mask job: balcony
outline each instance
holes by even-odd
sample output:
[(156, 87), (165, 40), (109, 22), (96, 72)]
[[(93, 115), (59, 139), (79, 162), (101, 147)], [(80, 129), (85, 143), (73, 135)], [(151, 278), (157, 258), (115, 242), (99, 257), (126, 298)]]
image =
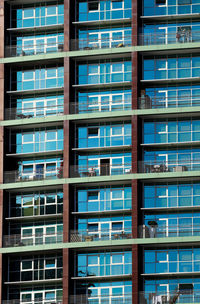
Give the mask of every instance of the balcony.
[(130, 163), (128, 164), (119, 164), (111, 165), (107, 164), (103, 165), (104, 164), (97, 166), (81, 166), (75, 165), (70, 167), (70, 177), (74, 178), (77, 177), (89, 177), (104, 176), (108, 176), (126, 174), (130, 174), (131, 172), (131, 165)]
[(26, 47), (18, 46), (5, 46), (5, 57), (21, 57), (26, 56), (37, 55), (62, 52), (64, 51), (64, 44), (62, 43), (53, 43), (43, 44), (37, 43), (39, 44), (33, 45), (34, 44), (26, 45)]
[[(167, 304), (178, 303), (176, 304), (183, 303), (192, 304), (200, 302), (200, 292), (199, 290), (187, 289), (188, 288), (192, 288), (190, 287), (194, 285), (192, 284), (188, 284), (182, 283), (184, 284), (179, 284), (179, 288), (175, 289), (174, 292), (146, 292), (139, 292), (139, 304), (144, 304), (142, 303), (149, 304)], [(182, 288), (182, 290), (179, 289)]]
[(122, 231), (116, 231), (105, 229), (107, 230), (92, 231), (92, 232), (88, 230), (72, 230), (70, 233), (70, 242), (92, 242), (97, 241), (114, 240), (118, 240), (131, 239), (132, 237), (132, 233), (131, 229), (125, 229)]
[(90, 294), (86, 295), (70, 295), (69, 298), (69, 304), (78, 304), (76, 303), (83, 304), (101, 304), (106, 303), (111, 304), (132, 304), (132, 294), (127, 294), (127, 293), (124, 295), (119, 294), (115, 296), (99, 296)]
[(139, 238), (157, 238), (178, 237), (187, 237), (200, 236), (200, 226), (198, 225), (185, 225), (181, 224), (177, 225), (164, 225), (160, 224), (159, 226), (159, 221), (155, 221), (153, 220), (148, 222), (148, 225), (145, 225), (139, 226), (138, 235)]
[(121, 100), (118, 102), (111, 101), (93, 102), (82, 102), (70, 103), (70, 114), (82, 114), (89, 113), (87, 114), (101, 112), (126, 111), (131, 110), (132, 106), (132, 102), (131, 99), (129, 100)]
[(157, 161), (151, 160), (153, 161), (140, 161), (138, 164), (138, 169), (139, 173), (169, 173), (173, 172), (180, 173), (190, 171), (200, 171), (200, 160), (187, 161), (183, 162), (173, 161), (174, 162), (161, 161)]
[(200, 32), (198, 31), (194, 31), (190, 30), (192, 31), (178, 32), (180, 31), (175, 32), (171, 32), (166, 34), (164, 33), (148, 33), (140, 34), (139, 37), (139, 45), (162, 45), (175, 44), (183, 46), (184, 45), (190, 43), (198, 43), (200, 40)]
[(4, 300), (3, 299), (2, 304), (23, 304), (21, 303), (26, 304), (64, 304), (62, 300), (63, 299), (47, 299), (49, 300), (40, 298), (36, 300), (29, 300), (31, 301), (27, 300), (28, 301), (24, 300), (23, 301), (19, 299), (8, 300)]
[(5, 111), (5, 115), (4, 119), (7, 120), (17, 120), (22, 119), (39, 118), (49, 116), (58, 116), (63, 115), (64, 111), (64, 109), (63, 105), (58, 105), (60, 106), (56, 106), (36, 107), (32, 107), (24, 109), (20, 108), (6, 108)]
[(55, 234), (56, 233), (50, 234), (51, 233), (47, 234), (41, 234), (29, 235), (26, 237), (22, 237), (22, 235), (18, 234), (11, 235), (7, 235), (3, 237), (3, 247), (15, 247), (28, 246), (45, 245), (61, 243), (63, 242), (63, 233), (59, 233)]
[(138, 103), (138, 108), (141, 109), (157, 109), (170, 108), (189, 107), (195, 107), (200, 106), (200, 96), (196, 96), (180, 97), (175, 98), (173, 97), (153, 97), (153, 98), (147, 95), (146, 95), (143, 97), (139, 98)]
[(117, 48), (130, 47), (132, 44), (132, 36), (129, 36), (125, 35), (127, 36), (122, 36), (114, 38), (90, 39), (91, 38), (83, 39), (77, 39), (71, 40), (71, 48), (70, 46), (71, 51), (82, 50), (93, 50), (100, 49), (113, 48)]
[(149, 17), (149, 18), (153, 16), (158, 17), (169, 18), (169, 16), (173, 16), (177, 18), (184, 18), (188, 15), (191, 15), (191, 18), (194, 18), (196, 14), (197, 15), (199, 16), (200, 8), (200, 2), (198, 3), (191, 4), (185, 3), (181, 3), (178, 5), (171, 5), (169, 4), (167, 5), (165, 0), (164, 0), (157, 5), (152, 5), (151, 7), (151, 2), (148, 0), (144, 0), (143, 17)]
[(48, 180), (52, 180), (59, 179), (63, 177), (63, 173), (61, 169), (59, 169), (55, 172), (47, 172), (49, 171), (44, 172), (44, 170), (41, 170), (33, 171), (29, 173), (28, 172), (26, 173), (19, 172), (18, 170), (12, 171), (6, 171), (4, 174), (4, 183), (23, 182), (33, 181)]

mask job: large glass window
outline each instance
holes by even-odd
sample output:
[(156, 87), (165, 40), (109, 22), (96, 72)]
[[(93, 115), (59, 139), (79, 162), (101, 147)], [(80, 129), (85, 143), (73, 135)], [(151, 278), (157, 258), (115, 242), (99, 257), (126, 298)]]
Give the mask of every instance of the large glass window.
[(78, 276), (84, 277), (91, 276), (104, 276), (111, 275), (115, 276), (116, 275), (131, 274), (132, 272), (132, 257), (131, 252), (127, 251), (128, 252), (124, 251), (124, 252), (99, 253), (83, 254), (78, 254), (77, 257), (78, 264), (77, 266), (77, 270), (75, 270), (75, 275)]
[(37, 5), (30, 7), (26, 7), (26, 5), (23, 6), (23, 8), (18, 8), (12, 7), (12, 27), (15, 28), (28, 28), (33, 27), (49, 26), (63, 24), (64, 22), (64, 5), (62, 4), (50, 5), (45, 6), (45, 5)]
[(102, 1), (83, 1), (77, 2), (78, 10), (77, 21), (81, 22), (92, 21), (100, 21), (107, 20), (120, 19), (124, 19), (131, 18), (131, 1), (129, 0), (108, 0), (104, 1), (100, 0)]

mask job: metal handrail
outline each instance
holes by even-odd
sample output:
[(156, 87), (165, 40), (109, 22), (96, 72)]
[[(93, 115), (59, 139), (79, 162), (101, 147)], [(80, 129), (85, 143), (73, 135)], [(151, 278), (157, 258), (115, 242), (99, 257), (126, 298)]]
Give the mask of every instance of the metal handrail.
[(157, 160), (141, 161), (138, 162), (139, 173), (157, 173), (172, 172), (176, 172), (195, 171), (200, 171), (200, 158), (199, 160), (189, 161), (161, 161)]
[(176, 237), (180, 237), (195, 236), (200, 235), (200, 226), (198, 225), (179, 225), (181, 224), (173, 225), (163, 225), (159, 224), (159, 220), (152, 220), (150, 224), (145, 224), (138, 227), (138, 238), (157, 238)]
[(41, 170), (28, 172), (24, 173), (17, 170), (11, 171), (5, 171), (4, 174), (4, 181), (5, 183), (14, 182), (19, 182), (34, 181), (48, 179), (62, 178), (63, 176), (63, 172), (62, 168), (56, 170), (58, 171), (52, 173), (47, 171)]
[[(57, 233), (41, 234), (31, 234), (24, 237), (20, 234), (7, 235), (3, 237), (3, 247), (11, 247), (28, 246), (46, 244), (60, 243), (63, 242), (63, 232), (55, 232)], [(49, 238), (51, 237), (55, 239), (46, 241), (45, 239), (46, 237)], [(37, 238), (39, 238), (38, 244), (37, 242)], [(43, 238), (43, 239), (41, 243), (41, 238)]]
[[(43, 113), (42, 116), (39, 112), (40, 111), (44, 112), (48, 111), (52, 111), (51, 115), (62, 115), (64, 112), (64, 106), (59, 105), (57, 106), (53, 106), (39, 107), (25, 108), (27, 109), (17, 108), (6, 108), (5, 111), (5, 120), (17, 119), (21, 119), (38, 117), (45, 116)], [(61, 111), (61, 107), (63, 108)]]
[(130, 239), (132, 238), (132, 233), (131, 228), (129, 229), (124, 229), (117, 231), (118, 230), (115, 231), (111, 229), (100, 229), (96, 231), (91, 231), (87, 229), (85, 230), (71, 230), (70, 233), (70, 242), (88, 242), (95, 241), (106, 240), (110, 239), (111, 240)]
[[(85, 177), (104, 176), (111, 175), (126, 174), (130, 174), (131, 172), (131, 164), (129, 163), (127, 164), (123, 164), (107, 165), (91, 166), (83, 166), (75, 165), (70, 167), (70, 176), (73, 177)], [(112, 170), (115, 170), (113, 173)]]

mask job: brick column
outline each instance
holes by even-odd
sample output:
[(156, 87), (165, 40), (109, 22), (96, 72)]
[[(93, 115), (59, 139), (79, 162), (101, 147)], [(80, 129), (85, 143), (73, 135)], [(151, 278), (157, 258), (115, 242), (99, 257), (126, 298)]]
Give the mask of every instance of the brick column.
[(132, 44), (133, 46), (137, 46), (138, 44), (138, 1), (140, 0), (132, 0)]

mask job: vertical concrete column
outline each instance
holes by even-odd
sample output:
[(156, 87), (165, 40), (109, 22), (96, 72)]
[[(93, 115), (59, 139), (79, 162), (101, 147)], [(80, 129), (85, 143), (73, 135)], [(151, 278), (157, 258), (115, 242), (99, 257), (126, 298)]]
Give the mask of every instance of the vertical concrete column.
[(139, 304), (139, 281), (138, 258), (139, 258), (138, 251), (138, 245), (132, 245), (132, 303), (135, 304)]
[[(69, 185), (67, 184), (63, 186), (63, 198), (64, 196), (63, 203), (63, 238), (64, 242), (69, 242)], [(69, 249), (63, 249), (63, 303), (68, 304), (69, 302)], [(67, 56), (64, 60), (64, 114), (67, 115), (69, 114), (70, 88), (70, 62)], [(63, 165), (63, 177), (68, 179), (70, 170), (69, 165), (69, 138), (70, 134), (69, 133), (69, 121), (65, 120), (63, 125), (64, 129), (64, 142)], [(70, 0), (64, 0), (64, 51), (70, 51)]]
[[(138, 267), (138, 245), (133, 245), (132, 248), (132, 304), (138, 304), (138, 289), (139, 287), (138, 282), (139, 278)], [(132, 109), (134, 110), (138, 108), (138, 81), (139, 83), (138, 74), (138, 53), (133, 51), (131, 61), (132, 59)], [(137, 174), (138, 168), (138, 121), (137, 116), (132, 116), (132, 122), (131, 120), (132, 126), (132, 172)], [(138, 232), (138, 184), (137, 180), (132, 180), (132, 230), (133, 238), (137, 238)], [(138, 43), (138, 0), (132, 0), (132, 45), (137, 47)]]

